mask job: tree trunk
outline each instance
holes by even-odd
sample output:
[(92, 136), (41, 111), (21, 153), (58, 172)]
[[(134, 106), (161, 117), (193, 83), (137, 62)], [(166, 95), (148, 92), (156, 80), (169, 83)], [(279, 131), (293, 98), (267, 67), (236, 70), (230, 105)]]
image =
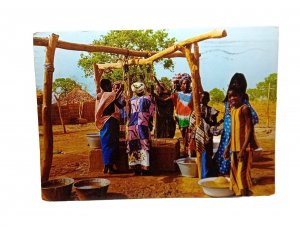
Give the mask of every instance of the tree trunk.
[(64, 134), (68, 133), (67, 132), (66, 129), (62, 116), (61, 111), (60, 98), (58, 96), (54, 95), (55, 99), (56, 99), (59, 112), (59, 116), (61, 123), (63, 127)]
[(42, 119), (43, 125), (44, 147), (44, 153), (41, 154), (41, 181), (43, 182), (48, 180), (49, 178), (53, 155), (53, 133), (51, 116), (52, 92), (53, 75), (54, 69), (54, 58), (56, 46), (59, 36), (54, 34), (53, 33), (49, 40), (49, 43), (46, 50), (45, 66), (44, 77), (44, 91), (43, 98)]
[(97, 64), (95, 62), (93, 65), (95, 77), (94, 80), (96, 87), (95, 85), (96, 89), (96, 93), (97, 95), (100, 91), (101, 90), (100, 86), (100, 82), (103, 72), (104, 74), (104, 69), (99, 69)]
[[(196, 122), (196, 129), (200, 124), (201, 119), (200, 98), (200, 93), (204, 92), (203, 91), (203, 88), (201, 83), (199, 63), (200, 57), (198, 44), (194, 42), (194, 54), (191, 53), (191, 47), (192, 46), (188, 45), (185, 47), (181, 46), (180, 49), (186, 56), (188, 63), (189, 66), (191, 71), (193, 88), (193, 101), (194, 111)], [(196, 155), (196, 161), (198, 169), (198, 177), (201, 178), (201, 154), (197, 150)]]

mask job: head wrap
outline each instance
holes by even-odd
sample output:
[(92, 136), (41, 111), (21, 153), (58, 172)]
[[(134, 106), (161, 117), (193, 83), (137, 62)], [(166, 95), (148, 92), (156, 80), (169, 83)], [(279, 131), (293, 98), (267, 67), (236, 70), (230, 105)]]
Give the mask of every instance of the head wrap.
[(175, 74), (172, 78), (172, 82), (174, 83), (175, 82), (179, 82), (182, 76), (180, 75), (182, 74)]
[(139, 94), (145, 91), (145, 87), (144, 83), (140, 82), (136, 82), (131, 85), (131, 90), (136, 93)]
[(181, 78), (179, 82), (181, 85), (183, 81), (186, 80), (188, 80), (191, 84), (192, 80), (191, 82), (191, 76), (189, 74), (185, 73), (181, 75)]

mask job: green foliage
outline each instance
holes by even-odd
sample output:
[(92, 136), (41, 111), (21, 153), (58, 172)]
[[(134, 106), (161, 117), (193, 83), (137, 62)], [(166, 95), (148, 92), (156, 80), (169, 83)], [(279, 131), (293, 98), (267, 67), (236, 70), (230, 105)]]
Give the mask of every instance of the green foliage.
[(59, 79), (55, 79), (55, 81), (53, 83), (52, 89), (54, 94), (58, 95), (61, 98), (63, 98), (71, 91), (76, 87), (77, 87), (81, 88), (82, 86), (80, 84), (73, 80), (69, 78), (57, 78)]
[(273, 73), (266, 77), (263, 82), (259, 82), (254, 89), (247, 89), (247, 92), (251, 101), (261, 99), (267, 99), (268, 97), (268, 91), (269, 93), (270, 91), (269, 96), (270, 101), (276, 101), (277, 99), (277, 73)]
[[(103, 45), (122, 48), (126, 48), (130, 50), (145, 51), (160, 51), (165, 49), (171, 46), (176, 42), (175, 38), (168, 38), (168, 33), (164, 30), (159, 30), (155, 31), (151, 30), (113, 30), (106, 34), (101, 36), (99, 40), (94, 40), (93, 43), (95, 45)], [(110, 62), (114, 63), (118, 61), (123, 60), (124, 56), (122, 55), (103, 53), (89, 53), (86, 55), (81, 53), (81, 57), (77, 65), (84, 70), (85, 77), (89, 77), (94, 74), (93, 69), (93, 63), (97, 63), (101, 64)], [(150, 70), (147, 70), (149, 66), (130, 66), (127, 75), (130, 75), (132, 79), (132, 82), (138, 81), (145, 80), (146, 85), (151, 83), (148, 74)], [(106, 73), (103, 78), (111, 79), (112, 81), (121, 80), (123, 79), (123, 69), (115, 69), (110, 72)], [(174, 65), (172, 59), (161, 59), (157, 61), (162, 63), (165, 69), (174, 70)], [(150, 67), (154, 70), (152, 66)], [(143, 74), (145, 76), (140, 76)]]
[(224, 92), (221, 90), (217, 88), (212, 89), (209, 93), (210, 95), (210, 100), (212, 103), (216, 103), (223, 102), (223, 101), (225, 97)]
[(172, 81), (172, 80), (167, 77), (161, 77), (160, 82), (164, 83), (164, 84), (167, 88), (167, 89), (171, 91), (173, 86)]

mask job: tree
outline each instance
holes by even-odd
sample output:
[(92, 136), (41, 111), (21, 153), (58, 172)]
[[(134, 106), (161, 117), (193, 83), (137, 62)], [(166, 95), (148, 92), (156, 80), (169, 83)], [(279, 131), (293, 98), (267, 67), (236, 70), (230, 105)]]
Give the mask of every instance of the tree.
[(268, 97), (268, 93), (270, 92), (269, 96), (269, 100), (272, 101), (276, 101), (277, 99), (277, 73), (272, 73), (261, 82), (259, 82), (256, 86), (256, 88), (251, 89), (247, 89), (247, 92), (251, 101), (261, 99), (267, 99)]
[[(175, 43), (176, 39), (168, 37), (168, 33), (164, 30), (159, 30), (155, 31), (151, 30), (114, 30), (104, 35), (100, 36), (100, 40), (94, 40), (93, 43), (95, 45), (105, 45), (115, 47), (123, 48), (127, 48), (131, 50), (144, 51), (160, 51), (165, 49), (171, 46)], [(124, 60), (124, 56), (122, 55), (103, 53), (90, 53), (86, 54), (81, 54), (81, 57), (77, 65), (84, 70), (85, 77), (89, 77), (94, 74), (93, 69), (93, 63), (100, 63), (116, 62), (120, 60)], [(154, 71), (153, 66), (130, 66), (128, 73), (132, 78), (132, 82), (143, 80), (148, 84), (149, 78), (149, 71)], [(111, 81), (122, 80), (123, 78), (123, 69), (116, 69), (104, 74), (102, 78), (107, 78), (113, 80)], [(174, 65), (172, 59), (160, 59), (158, 62), (162, 63), (165, 69), (174, 70)], [(151, 70), (148, 68), (151, 67)]]
[(212, 89), (209, 93), (210, 95), (210, 101), (216, 103), (222, 102), (223, 101), (225, 97), (224, 92), (217, 88)]
[(259, 91), (259, 90), (255, 88), (250, 88), (252, 89), (247, 89), (247, 93), (249, 97), (249, 100), (252, 101), (259, 99), (260, 96)]
[(164, 83), (164, 85), (168, 88), (166, 89), (172, 90), (173, 85), (171, 79), (170, 79), (167, 77), (161, 77), (160, 82)]
[(82, 86), (78, 83), (72, 79), (68, 78), (57, 78), (59, 79), (55, 79), (55, 80), (53, 83), (53, 93), (61, 99), (62, 98), (63, 98), (71, 91), (76, 87), (77, 87), (81, 88)]
[[(257, 84), (258, 93), (260, 98), (267, 98), (268, 96), (268, 92), (270, 92), (270, 93), (269, 99), (272, 101), (276, 101), (277, 99), (277, 73), (273, 73), (266, 77), (264, 81)], [(269, 90), (270, 87), (270, 91)]]

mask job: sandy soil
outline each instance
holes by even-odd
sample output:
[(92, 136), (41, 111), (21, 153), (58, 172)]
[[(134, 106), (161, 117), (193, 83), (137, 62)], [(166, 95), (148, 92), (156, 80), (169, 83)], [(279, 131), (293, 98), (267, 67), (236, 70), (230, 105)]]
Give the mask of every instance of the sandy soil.
[[(198, 178), (192, 178), (180, 176), (180, 172), (170, 173), (161, 173), (160, 175), (144, 176), (135, 176), (131, 173), (110, 175), (108, 174), (103, 175), (102, 170), (94, 172), (88, 172), (89, 161), (88, 159), (89, 149), (85, 135), (96, 131), (93, 122), (85, 125), (67, 125), (67, 134), (62, 134), (62, 126), (54, 126), (54, 155), (49, 179), (65, 177), (70, 177), (76, 180), (94, 177), (101, 177), (109, 179), (112, 183), (109, 187), (107, 195), (104, 199), (121, 199), (160, 198), (196, 198), (209, 197), (203, 193), (202, 187), (198, 185)], [(256, 128), (256, 134), (260, 144), (263, 148), (263, 152), (255, 152), (252, 169), (253, 185), (252, 191), (254, 196), (271, 195), (275, 193), (275, 128)], [(41, 135), (42, 127), (40, 127), (40, 139), (41, 149), (43, 148), (42, 143), (43, 136)], [(73, 190), (71, 200), (79, 200)]]

